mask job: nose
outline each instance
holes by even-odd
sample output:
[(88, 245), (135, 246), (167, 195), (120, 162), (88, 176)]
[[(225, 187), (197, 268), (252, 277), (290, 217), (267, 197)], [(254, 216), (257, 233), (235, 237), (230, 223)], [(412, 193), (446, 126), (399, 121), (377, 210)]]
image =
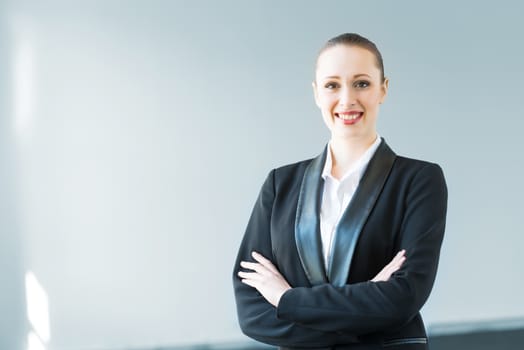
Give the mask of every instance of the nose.
[(342, 106), (347, 107), (352, 106), (356, 104), (356, 96), (355, 91), (348, 86), (345, 86), (340, 90), (339, 103)]

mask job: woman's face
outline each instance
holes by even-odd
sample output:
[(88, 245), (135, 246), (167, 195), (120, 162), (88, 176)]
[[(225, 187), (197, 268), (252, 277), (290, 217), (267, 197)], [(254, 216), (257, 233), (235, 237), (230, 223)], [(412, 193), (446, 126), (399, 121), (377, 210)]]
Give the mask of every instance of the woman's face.
[(372, 142), (376, 136), (376, 122), (379, 110), (379, 106), (386, 98), (388, 83), (387, 78), (383, 83), (381, 72), (377, 66), (375, 56), (370, 51), (356, 46), (337, 45), (323, 51), (317, 61), (316, 76), (313, 85), (316, 104), (320, 108), (324, 121), (331, 132), (333, 139), (339, 138), (359, 140), (366, 142)]

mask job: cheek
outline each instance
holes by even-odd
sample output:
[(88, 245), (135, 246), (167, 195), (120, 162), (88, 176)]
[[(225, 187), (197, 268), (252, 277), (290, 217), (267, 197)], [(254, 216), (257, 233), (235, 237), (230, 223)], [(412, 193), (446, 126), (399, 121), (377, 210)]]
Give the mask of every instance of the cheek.
[(374, 109), (378, 108), (379, 104), (380, 104), (381, 96), (379, 93), (373, 92), (375, 93), (370, 93), (363, 96), (361, 101), (366, 105), (367, 109)]
[(317, 106), (323, 111), (330, 111), (336, 104), (336, 99), (334, 96), (330, 95), (319, 95), (317, 103)]
[(322, 120), (325, 126), (331, 131), (334, 124), (334, 122), (333, 118), (330, 113), (325, 113), (327, 112), (322, 111)]
[(325, 124), (329, 127), (332, 122), (333, 116), (332, 118), (333, 107), (335, 104), (332, 99), (326, 98), (320, 98), (317, 105), (318, 105), (323, 120)]

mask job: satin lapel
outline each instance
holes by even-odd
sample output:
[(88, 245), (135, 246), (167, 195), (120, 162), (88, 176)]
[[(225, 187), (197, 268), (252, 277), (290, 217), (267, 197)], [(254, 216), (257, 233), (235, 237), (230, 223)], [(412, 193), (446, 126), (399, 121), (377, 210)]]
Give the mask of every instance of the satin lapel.
[(327, 146), (323, 153), (311, 161), (306, 169), (302, 181), (297, 206), (295, 226), (295, 239), (301, 263), (311, 284), (316, 285), (328, 282), (325, 270), (322, 252), (322, 245), (320, 237), (320, 202), (323, 190), (323, 180), (321, 176), (326, 157)]
[(369, 163), (353, 197), (345, 211), (336, 229), (329, 262), (328, 269), (329, 282), (336, 286), (342, 286), (346, 284), (355, 248), (362, 229), (370, 213), (374, 206), (388, 176), (396, 157), (395, 153), (390, 149), (383, 139), (381, 143)]

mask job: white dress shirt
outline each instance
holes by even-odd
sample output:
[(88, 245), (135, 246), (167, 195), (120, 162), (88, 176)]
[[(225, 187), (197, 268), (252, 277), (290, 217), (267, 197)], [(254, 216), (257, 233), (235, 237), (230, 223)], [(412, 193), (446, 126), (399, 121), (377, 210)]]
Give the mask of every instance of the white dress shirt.
[(324, 180), (324, 186), (321, 206), (320, 223), (321, 238), (323, 250), (324, 263), (327, 271), (329, 258), (332, 247), (331, 247), (335, 230), (343, 214), (354, 194), (365, 170), (370, 160), (380, 144), (381, 140), (380, 136), (377, 134), (376, 140), (347, 172), (338, 180), (332, 176), (332, 166), (331, 141), (328, 145), (328, 150), (322, 176)]

